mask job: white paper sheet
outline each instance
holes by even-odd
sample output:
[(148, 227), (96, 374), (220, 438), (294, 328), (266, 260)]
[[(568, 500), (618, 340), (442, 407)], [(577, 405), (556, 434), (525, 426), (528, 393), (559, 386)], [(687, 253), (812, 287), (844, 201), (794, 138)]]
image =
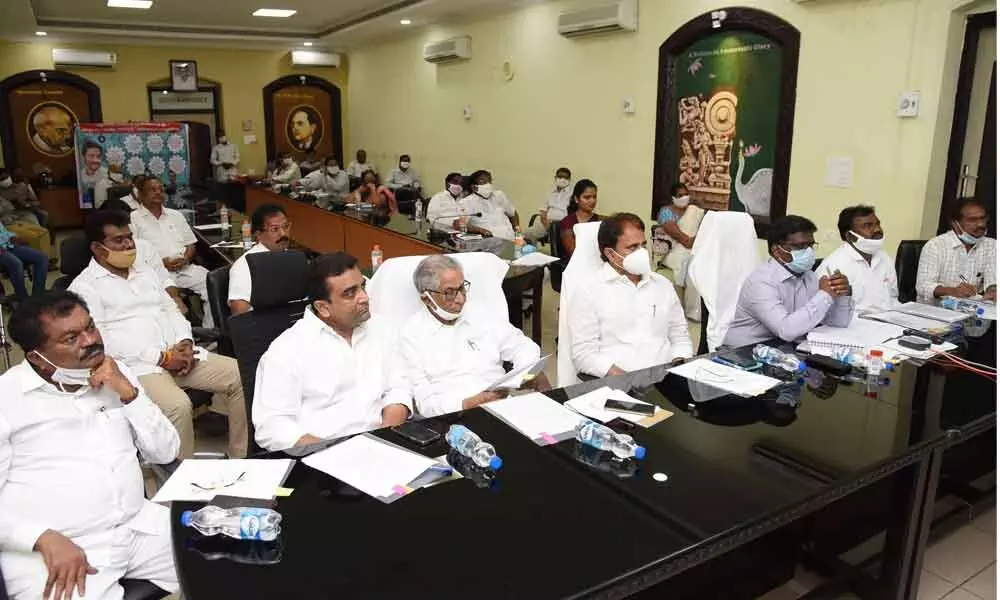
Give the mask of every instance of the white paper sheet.
[[(567, 401), (566, 405), (583, 415), (603, 423), (620, 418), (637, 424), (649, 416), (617, 411), (610, 411), (603, 408), (607, 399), (614, 399), (645, 404), (651, 404), (635, 398), (623, 391), (607, 387), (603, 387)], [(655, 407), (654, 416), (666, 411), (659, 407)]]
[(807, 334), (807, 339), (810, 343), (814, 343), (849, 346), (859, 346), (867, 348), (878, 345), (887, 340), (902, 335), (903, 328), (893, 324), (865, 319), (854, 318), (848, 327), (844, 328), (825, 326), (818, 327)]
[(522, 386), (525, 379), (538, 374), (543, 371), (551, 355), (545, 355), (533, 364), (527, 365), (509, 372), (486, 388), (488, 390), (511, 389), (510, 390), (518, 389)]
[(743, 397), (753, 397), (761, 394), (781, 383), (778, 379), (720, 364), (705, 358), (700, 358), (672, 368), (669, 372)]
[(223, 230), (223, 223), (214, 223), (212, 224), (208, 224), (194, 225), (193, 228), (200, 231)]
[(915, 302), (909, 302), (896, 308), (897, 311), (929, 318), (947, 323), (953, 323), (965, 320), (971, 316), (964, 313), (926, 304)]
[(210, 501), (217, 495), (261, 499), (274, 499), (276, 490), (284, 481), (294, 461), (290, 459), (263, 460), (259, 459), (235, 459), (229, 460), (189, 459), (184, 460), (154, 497), (153, 502), (165, 502), (178, 500), (189, 501)]
[(941, 321), (936, 320), (916, 315), (909, 314), (898, 311), (888, 311), (886, 312), (868, 315), (866, 318), (891, 323), (905, 328), (926, 331), (944, 329), (948, 328), (947, 324)]
[(436, 461), (365, 434), (360, 434), (302, 459), (304, 464), (328, 474), (377, 499), (398, 495), (400, 490), (407, 489), (410, 483), (428, 469), (436, 465)]
[(240, 248), (244, 245), (240, 242), (234, 242), (222, 241), (209, 246), (212, 248)]
[(543, 446), (571, 437), (582, 418), (579, 414), (537, 392), (483, 404), (484, 408), (529, 438)]
[(517, 266), (544, 266), (553, 262), (558, 262), (558, 258), (550, 255), (538, 252), (533, 252), (512, 261), (511, 264)]

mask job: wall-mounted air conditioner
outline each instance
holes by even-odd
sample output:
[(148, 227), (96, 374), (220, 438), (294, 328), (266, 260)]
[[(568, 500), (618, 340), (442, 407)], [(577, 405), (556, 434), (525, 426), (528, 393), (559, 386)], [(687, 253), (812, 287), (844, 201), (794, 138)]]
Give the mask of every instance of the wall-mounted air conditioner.
[(335, 68), (339, 67), (341, 59), (341, 55), (336, 53), (301, 50), (295, 50), (291, 52), (291, 65), (298, 66), (331, 67)]
[(87, 50), (63, 49), (53, 49), (52, 54), (53, 62), (56, 67), (82, 67), (113, 68), (117, 61), (117, 57), (115, 52)]
[(467, 36), (463, 36), (442, 41), (425, 44), (423, 48), (423, 59), (428, 62), (434, 63), (438, 63), (471, 58), (471, 37)]
[(584, 9), (561, 13), (558, 19), (558, 33), (564, 36), (573, 37), (601, 33), (624, 31), (636, 31), (638, 14), (637, 5), (637, 0), (620, 0), (615, 2)]

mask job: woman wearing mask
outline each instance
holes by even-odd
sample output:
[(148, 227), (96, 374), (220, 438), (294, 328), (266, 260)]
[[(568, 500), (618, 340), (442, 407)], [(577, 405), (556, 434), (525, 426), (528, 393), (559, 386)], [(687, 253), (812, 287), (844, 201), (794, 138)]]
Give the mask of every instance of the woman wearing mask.
[(582, 179), (575, 184), (568, 208), (568, 214), (560, 223), (560, 239), (563, 250), (563, 258), (568, 260), (575, 250), (575, 235), (572, 228), (577, 224), (595, 221), (599, 221), (603, 218), (596, 211), (598, 188), (592, 180)]
[(282, 153), (278, 157), (278, 162), (270, 176), (272, 182), (278, 184), (289, 184), (302, 178), (301, 173), (298, 165), (290, 154)]
[(380, 184), (378, 176), (374, 171), (368, 170), (363, 173), (362, 178), (362, 184), (352, 193), (350, 202), (358, 204), (369, 204), (373, 206), (377, 209), (387, 211), (390, 216), (398, 212), (398, 208), (393, 191), (387, 187)]
[(653, 254), (664, 257), (659, 265), (672, 271), (672, 280), (677, 287), (685, 290), (683, 294), (685, 312), (688, 318), (696, 321), (700, 320), (700, 297), (693, 287), (687, 285), (687, 269), (696, 235), (705, 211), (691, 202), (688, 190), (684, 184), (676, 183), (671, 187), (671, 201), (660, 209), (657, 220), (659, 225), (653, 230)]
[(316, 203), (326, 209), (331, 202), (343, 202), (349, 193), (350, 182), (348, 174), (340, 169), (339, 162), (336, 157), (330, 156), (325, 159), (323, 168), (314, 171), (297, 182), (306, 193), (321, 193), (325, 196)]

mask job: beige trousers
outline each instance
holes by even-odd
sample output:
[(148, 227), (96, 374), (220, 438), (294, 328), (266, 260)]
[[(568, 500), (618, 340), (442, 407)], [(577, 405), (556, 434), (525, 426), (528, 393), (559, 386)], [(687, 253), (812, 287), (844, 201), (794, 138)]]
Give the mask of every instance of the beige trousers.
[(207, 360), (199, 361), (188, 375), (176, 377), (166, 372), (149, 374), (139, 377), (139, 381), (152, 401), (157, 405), (176, 428), (180, 437), (181, 459), (190, 458), (194, 455), (194, 433), (191, 401), (182, 388), (188, 388), (212, 392), (222, 397), (222, 407), (213, 401), (212, 410), (228, 416), (229, 441), (227, 452), (230, 458), (243, 458), (247, 455), (248, 440), (246, 406), (237, 363), (231, 358), (209, 353)]

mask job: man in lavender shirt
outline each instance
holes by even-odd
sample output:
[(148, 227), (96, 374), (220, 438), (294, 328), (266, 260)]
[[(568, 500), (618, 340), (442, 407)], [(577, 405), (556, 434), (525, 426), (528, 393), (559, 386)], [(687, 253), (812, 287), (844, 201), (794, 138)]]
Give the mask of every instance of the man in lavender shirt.
[(838, 271), (829, 276), (818, 277), (812, 270), (815, 261), (814, 236), (817, 228), (810, 220), (799, 216), (790, 215), (774, 221), (768, 235), (768, 244), (771, 260), (755, 269), (747, 278), (742, 286), (733, 321), (725, 337), (725, 345), (732, 347), (743, 346), (775, 338), (790, 342), (803, 338), (807, 333), (822, 323), (836, 327), (847, 327), (851, 321), (853, 308), (850, 283), (846, 277)]

